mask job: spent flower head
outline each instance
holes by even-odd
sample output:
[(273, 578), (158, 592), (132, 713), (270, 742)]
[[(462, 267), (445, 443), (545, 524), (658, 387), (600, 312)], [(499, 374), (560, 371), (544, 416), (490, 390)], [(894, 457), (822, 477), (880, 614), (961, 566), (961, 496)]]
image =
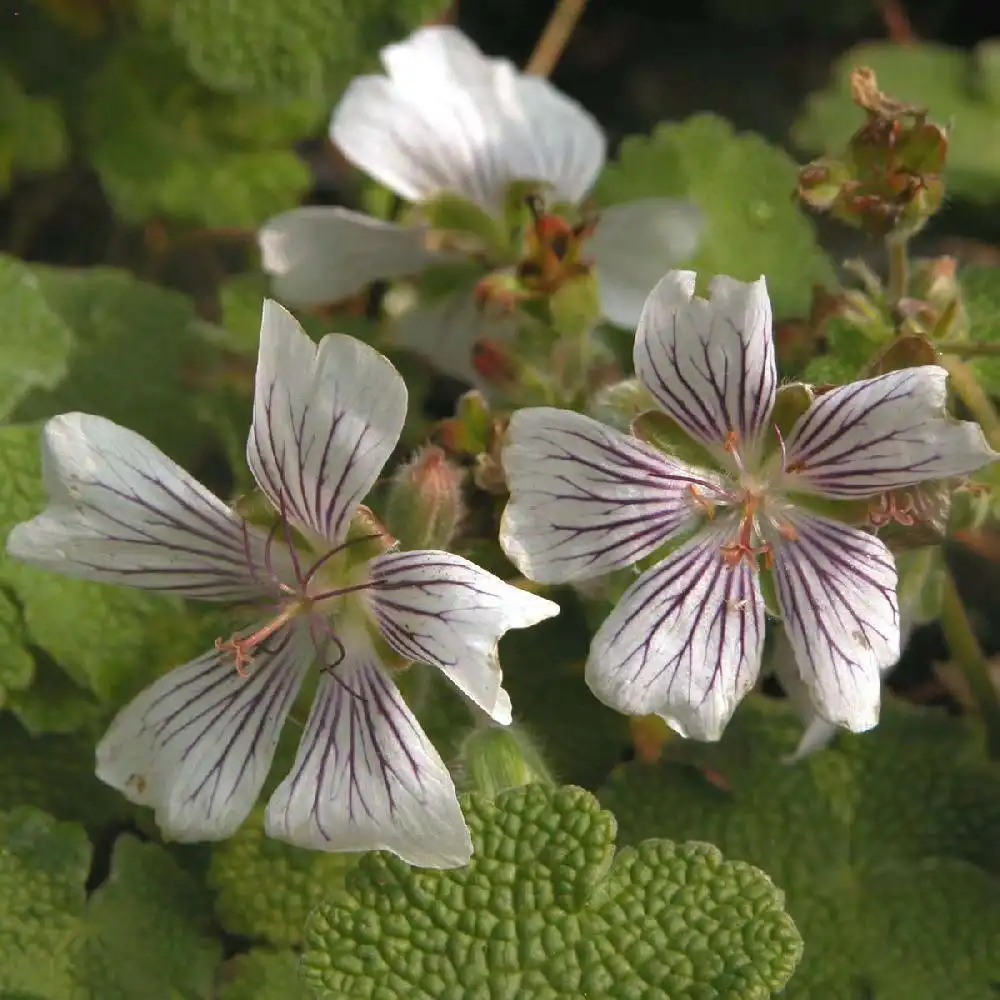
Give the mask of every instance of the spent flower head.
[(542, 78), (521, 73), (507, 60), (486, 57), (454, 27), (436, 26), (419, 29), (406, 40), (381, 50), (385, 74), (355, 78), (334, 112), (329, 134), (346, 158), (415, 207), (402, 223), (390, 223), (340, 208), (306, 207), (276, 216), (263, 227), (259, 239), (265, 269), (273, 275), (276, 295), (294, 305), (322, 304), (354, 294), (374, 280), (403, 278), (443, 265), (474, 261), (459, 289), (425, 308), (418, 306), (400, 318), (401, 341), (427, 355), (441, 370), (471, 378), (471, 349), (477, 336), (503, 334), (502, 310), (483, 310), (483, 298), (498, 297), (508, 304), (526, 297), (550, 295), (594, 265), (604, 317), (620, 325), (634, 326), (648, 290), (665, 270), (693, 253), (703, 224), (700, 211), (687, 201), (661, 198), (644, 199), (607, 209), (599, 218), (580, 206), (604, 165), (607, 141), (593, 116)]
[(288, 312), (269, 301), (264, 305), (252, 424), (246, 449), (250, 469), (272, 509), (270, 531), (256, 526), (220, 501), (144, 438), (101, 417), (75, 413), (55, 417), (46, 424), (43, 453), (49, 508), (11, 533), (7, 550), (17, 558), (70, 575), (212, 601), (236, 602), (257, 608), (253, 625), (217, 642), (216, 648), (160, 678), (120, 712), (97, 748), (97, 775), (136, 803), (152, 806), (164, 833), (177, 840), (216, 840), (232, 834), (251, 810), (264, 783), (283, 724), (307, 678), (317, 685), (292, 771), (272, 795), (266, 814), (267, 833), (307, 848), (353, 851), (384, 848), (415, 864), (445, 868), (468, 862), (472, 847), (449, 772), (395, 686), (391, 667), (413, 660), (435, 665), (476, 705), (501, 725), (511, 722), (511, 702), (502, 687), (496, 646), (507, 629), (525, 627), (558, 613), (555, 604), (517, 589), (455, 554), (431, 550), (399, 551), (361, 503), (399, 440), (408, 402), (404, 381), (385, 357), (358, 340), (332, 333), (315, 346)]
[(969, 473), (995, 459), (977, 424), (953, 421), (945, 415), (946, 371), (934, 365), (898, 370), (814, 395), (805, 385), (778, 388), (771, 329), (771, 311), (764, 280), (746, 284), (724, 276), (713, 280), (709, 301), (694, 296), (695, 274), (671, 271), (652, 291), (643, 311), (634, 342), (635, 373), (660, 408), (656, 416), (638, 422), (673, 438), (684, 433), (683, 459), (577, 413), (548, 408), (524, 409), (512, 417), (503, 458), (511, 494), (500, 531), (503, 549), (527, 576), (541, 582), (579, 581), (638, 563), (669, 545), (670, 551), (637, 577), (592, 640), (586, 671), (588, 683), (601, 700), (624, 713), (661, 715), (680, 734), (717, 740), (739, 700), (752, 688), (760, 670), (766, 611), (781, 615), (801, 680), (819, 716), (837, 725), (863, 731), (878, 721), (881, 670), (898, 660), (900, 637), (896, 571), (892, 556), (864, 516), (869, 506), (882, 512), (884, 496), (925, 481)]

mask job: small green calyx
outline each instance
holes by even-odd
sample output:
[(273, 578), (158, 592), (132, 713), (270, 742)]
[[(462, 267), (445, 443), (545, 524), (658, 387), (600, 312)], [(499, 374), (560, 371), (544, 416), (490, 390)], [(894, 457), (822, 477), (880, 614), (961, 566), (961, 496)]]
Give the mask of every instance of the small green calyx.
[(647, 411), (654, 409), (655, 403), (651, 394), (638, 379), (633, 377), (602, 386), (591, 396), (587, 408), (588, 415), (600, 421), (623, 431), (629, 431), (634, 420)]
[(660, 410), (647, 410), (632, 420), (631, 427), (632, 434), (639, 439), (691, 466), (710, 469), (718, 467), (719, 462), (709, 449), (697, 442), (672, 418)]
[(461, 769), (465, 776), (468, 790), (480, 792), (491, 800), (507, 790), (531, 784), (542, 784), (554, 788), (556, 783), (546, 762), (528, 734), (519, 726), (504, 727), (487, 725), (475, 729), (465, 738), (460, 753)]
[(810, 493), (790, 491), (786, 495), (788, 500), (796, 507), (844, 524), (854, 526), (866, 526), (870, 524), (870, 516), (872, 501), (868, 499), (858, 500), (839, 500)]
[(397, 541), (367, 506), (361, 504), (353, 516), (343, 548), (345, 557), (345, 570), (365, 564), (397, 547)]
[(771, 417), (771, 422), (777, 429), (782, 439), (788, 438), (796, 423), (807, 411), (812, 404), (814, 397), (814, 393), (812, 387), (803, 383), (797, 382), (783, 385), (778, 389)]
[(416, 218), (426, 223), (431, 231), (429, 238), (435, 248), (464, 251), (474, 255), (482, 255), (494, 260), (504, 260), (507, 242), (501, 222), (473, 202), (451, 193), (442, 193), (416, 206), (411, 210)]

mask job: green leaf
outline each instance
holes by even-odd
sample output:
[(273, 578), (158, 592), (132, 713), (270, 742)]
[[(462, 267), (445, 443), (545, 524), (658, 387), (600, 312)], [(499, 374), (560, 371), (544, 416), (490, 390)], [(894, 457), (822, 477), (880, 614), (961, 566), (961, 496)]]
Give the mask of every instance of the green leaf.
[(263, 828), (263, 810), (258, 808), (233, 836), (213, 847), (207, 882), (215, 890), (218, 918), (227, 931), (283, 947), (301, 944), (306, 918), (311, 911), (332, 893), (343, 887), (346, 873), (356, 866), (357, 856), (352, 854), (329, 854), (301, 849), (265, 836)]
[(0, 714), (0, 811), (29, 804), (63, 820), (75, 820), (94, 832), (130, 816), (131, 808), (123, 797), (99, 781), (94, 774), (94, 741), (88, 736), (33, 736), (9, 714)]
[(616, 162), (606, 168), (594, 192), (599, 204), (608, 205), (653, 196), (688, 196), (706, 213), (707, 225), (691, 267), (699, 271), (702, 282), (716, 274), (725, 274), (743, 280), (754, 280), (764, 273), (776, 316), (805, 315), (809, 310), (813, 283), (833, 281), (832, 266), (820, 247), (811, 222), (792, 199), (797, 183), (797, 164), (784, 152), (751, 133), (736, 134), (727, 121), (710, 114), (699, 114), (679, 124), (660, 124), (650, 136), (633, 136), (623, 140)]
[[(976, 266), (963, 269), (960, 276), (962, 291), (968, 319), (968, 337), (970, 341), (1000, 345), (1000, 267)], [(971, 365), (987, 392), (993, 395), (1000, 395), (1000, 357), (988, 357), (969, 360)]]
[[(212, 92), (188, 75), (181, 54), (153, 37), (138, 37), (118, 47), (93, 80), (84, 121), (90, 158), (116, 211), (129, 221), (140, 222), (161, 214), (217, 227), (254, 227), (272, 215), (296, 205), (310, 185), (309, 170), (291, 148), (295, 140), (311, 133), (319, 120), (315, 110), (292, 102), (264, 108), (259, 102), (245, 103)], [(231, 6), (244, 10), (246, 5), (214, 5), (220, 9)]]
[(537, 785), (510, 790), (492, 804), (477, 796), (464, 796), (464, 807), (475, 845), (475, 857), (466, 869), (421, 872), (385, 853), (368, 854), (348, 879), (348, 885), (308, 920), (304, 961), (308, 984), (322, 997), (406, 997), (412, 1000), (553, 1000), (585, 997), (618, 998), (670, 996), (671, 1000), (750, 1000), (767, 997), (783, 986), (799, 958), (801, 944), (794, 927), (783, 911), (781, 895), (764, 875), (745, 864), (728, 862), (711, 845), (654, 840), (614, 854), (615, 820), (584, 790), (570, 786), (555, 790)]
[(193, 72), (214, 89), (272, 99), (304, 98), (321, 104), (324, 112), (354, 74), (374, 68), (374, 53), (383, 45), (400, 39), (412, 29), (445, 10), (445, 0), (303, 0), (291, 7), (263, 0), (247, 0), (239, 4), (220, 3), (210, 0), (139, 0), (139, 14), (150, 28), (165, 24), (176, 43), (182, 46)]
[(110, 268), (74, 269), (39, 266), (34, 269), (44, 298), (73, 332), (76, 346), (67, 379), (50, 392), (34, 392), (15, 413), (20, 421), (37, 420), (58, 413), (77, 410), (99, 414), (143, 435), (179, 462), (191, 466), (205, 453), (205, 438), (199, 431), (196, 404), (200, 389), (207, 394), (211, 386), (199, 383), (197, 376), (211, 370), (216, 355), (203, 336), (201, 326), (189, 297), (137, 280), (125, 272)]
[(38, 281), (29, 268), (14, 258), (0, 255), (0, 301), (4, 302), (0, 316), (0, 418), (8, 416), (21, 400), (34, 388), (53, 389), (65, 375), (71, 347), (71, 331), (56, 312), (47, 303)]
[[(1000, 768), (984, 762), (980, 735), (957, 718), (888, 702), (877, 730), (861, 736), (842, 735), (835, 746), (792, 766), (782, 762), (802, 734), (799, 720), (789, 705), (757, 698), (744, 702), (719, 745), (670, 744), (671, 757), (656, 765), (629, 764), (613, 777), (599, 797), (618, 816), (621, 840), (630, 844), (651, 836), (708, 837), (729, 857), (741, 858), (766, 870), (787, 893), (788, 907), (806, 942), (803, 960), (783, 996), (793, 1000), (845, 1000), (945, 996), (987, 1000), (990, 982), (1000, 980), (1000, 914), (994, 904), (1000, 870)], [(942, 894), (939, 888), (951, 878), (957, 889)]]
[(35, 675), (35, 659), (26, 647), (26, 635), (23, 618), (19, 606), (5, 593), (0, 590), (0, 708), (5, 707), (9, 692), (22, 690), (30, 686)]
[(34, 172), (55, 170), (64, 163), (68, 152), (68, 137), (59, 105), (51, 98), (31, 96), (23, 90), (20, 81), (0, 66), (0, 192), (8, 188), (13, 171)]
[(828, 321), (826, 329), (826, 351), (810, 361), (802, 374), (802, 380), (813, 385), (841, 385), (856, 380), (864, 367), (870, 362), (879, 347), (861, 329), (842, 317), (833, 317)]
[(218, 994), (218, 1000), (308, 1000), (309, 996), (301, 973), (299, 956), (290, 951), (270, 951), (263, 949), (255, 949), (246, 954), (239, 956), (227, 963), (221, 974), (223, 984)]
[(839, 153), (865, 121), (864, 112), (853, 103), (850, 93), (850, 73), (856, 67), (869, 67), (876, 71), (879, 89), (900, 100), (927, 107), (933, 120), (945, 124), (952, 123), (945, 176), (950, 194), (978, 200), (995, 201), (1000, 195), (1000, 91), (987, 63), (985, 69), (964, 50), (930, 43), (903, 46), (888, 42), (862, 44), (848, 51), (836, 63), (831, 84), (824, 90), (810, 95), (791, 133), (795, 144), (806, 151)]
[(115, 845), (108, 878), (87, 900), (85, 886), (91, 864), (91, 848), (81, 826), (58, 822), (35, 809), (24, 808), (0, 814), (0, 954), (0, 990), (21, 991), (40, 1000), (134, 1000), (166, 1000), (210, 998), (221, 946), (211, 933), (210, 912), (203, 891), (182, 871), (162, 847), (123, 836)]

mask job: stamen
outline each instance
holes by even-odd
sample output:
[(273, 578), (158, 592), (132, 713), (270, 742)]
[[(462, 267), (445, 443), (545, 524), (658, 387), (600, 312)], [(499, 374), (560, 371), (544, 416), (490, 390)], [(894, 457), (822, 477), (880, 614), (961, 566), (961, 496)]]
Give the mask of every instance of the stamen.
[(233, 654), (237, 673), (242, 677), (249, 677), (249, 668), (261, 645), (303, 610), (307, 605), (301, 601), (289, 605), (271, 621), (250, 635), (239, 639), (235, 635), (228, 639), (217, 638), (214, 645), (217, 650)]
[(731, 454), (738, 470), (742, 475), (746, 472), (739, 451), (739, 447), (741, 439), (738, 431), (731, 429), (726, 438), (724, 444), (724, 449)]
[(753, 544), (756, 512), (760, 504), (760, 497), (753, 494), (746, 497), (744, 515), (740, 525), (738, 537), (735, 541), (722, 546), (723, 562), (732, 569), (745, 559), (751, 567), (756, 570), (758, 558), (763, 556), (767, 569), (774, 563), (770, 545), (764, 544), (757, 546)]
[(688, 490), (691, 495), (693, 502), (704, 510), (709, 520), (714, 518), (716, 510), (716, 505), (703, 494), (695, 484), (689, 484)]
[(779, 533), (784, 540), (791, 542), (799, 541), (799, 533), (795, 526), (787, 522), (781, 522), (777, 525)]
[(777, 423), (773, 423), (773, 428), (778, 439), (781, 456), (781, 469), (785, 471), (787, 458), (785, 443), (780, 429)]

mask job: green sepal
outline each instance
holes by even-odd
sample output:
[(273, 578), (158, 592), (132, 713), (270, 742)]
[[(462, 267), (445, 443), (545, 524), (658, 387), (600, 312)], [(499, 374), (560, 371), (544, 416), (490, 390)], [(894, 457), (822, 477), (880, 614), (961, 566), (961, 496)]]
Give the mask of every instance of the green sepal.
[(602, 387), (595, 392), (587, 403), (586, 412), (591, 417), (625, 432), (630, 430), (633, 420), (643, 413), (654, 408), (654, 398), (638, 378), (632, 377)]
[(487, 725), (473, 730), (465, 737), (460, 752), (460, 772), (465, 778), (466, 790), (479, 792), (491, 800), (507, 790), (531, 784), (542, 784), (555, 788), (556, 783), (549, 766), (529, 735), (519, 725), (510, 727)]
[(764, 601), (766, 613), (775, 619), (782, 619), (773, 569), (761, 568), (758, 574), (761, 595)]
[(937, 351), (926, 336), (919, 334), (911, 334), (895, 338), (866, 365), (861, 374), (861, 378), (870, 378), (890, 372), (915, 367), (937, 364)]
[(940, 615), (946, 567), (942, 548), (938, 546), (929, 546), (900, 553), (896, 557), (899, 604), (901, 609), (914, 625), (935, 621)]
[(444, 234), (455, 233), (474, 236), (484, 244), (484, 248), (493, 254), (504, 255), (508, 249), (506, 236), (500, 221), (473, 202), (449, 192), (443, 192), (414, 206), (411, 212), (427, 223), (431, 230)]
[(639, 439), (693, 467), (704, 469), (718, 469), (720, 463), (712, 451), (697, 441), (672, 418), (662, 411), (653, 409), (645, 412), (634, 418), (631, 424), (631, 433)]
[(771, 416), (771, 423), (776, 425), (783, 439), (787, 439), (798, 420), (803, 416), (812, 404), (814, 397), (813, 388), (805, 383), (795, 382), (782, 385), (777, 391), (773, 410)]
[(601, 309), (598, 284), (592, 271), (586, 271), (563, 284), (553, 292), (548, 301), (552, 324), (559, 334), (568, 337), (588, 337), (591, 330), (601, 317)]

